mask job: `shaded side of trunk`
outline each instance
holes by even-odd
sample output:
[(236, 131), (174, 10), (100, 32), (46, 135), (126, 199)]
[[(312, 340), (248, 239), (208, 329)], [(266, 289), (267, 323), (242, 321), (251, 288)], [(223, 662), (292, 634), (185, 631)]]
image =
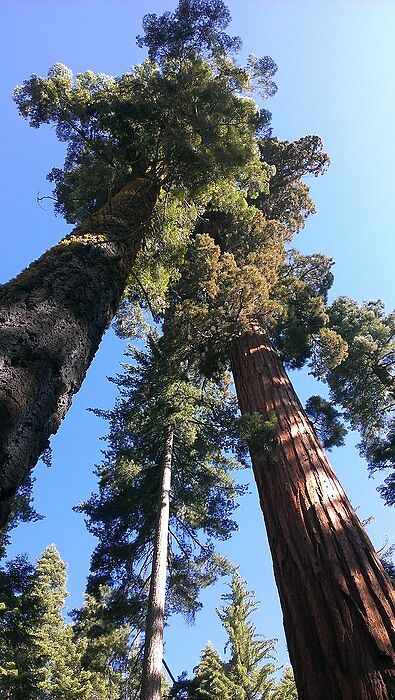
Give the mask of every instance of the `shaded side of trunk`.
[(160, 480), (160, 490), (158, 504), (158, 514), (155, 538), (149, 597), (145, 631), (145, 642), (140, 700), (161, 700), (161, 681), (163, 658), (163, 639), (166, 585), (168, 542), (170, 496), (172, 461), (174, 433), (171, 429), (166, 442)]
[(84, 222), (14, 279), (0, 288), (0, 528), (6, 523), (12, 498), (48, 445), (48, 437), (56, 432), (70, 405), (73, 394), (78, 391), (101, 340), (118, 307), (130, 270), (140, 246), (145, 227), (150, 219), (157, 195), (157, 187), (143, 180), (138, 180), (125, 188), (108, 204)]
[(271, 443), (252, 445), (251, 454), (254, 474), (267, 529), (276, 580), (283, 612), (286, 637), (300, 700), (388, 700), (395, 697), (395, 634), (394, 629), (395, 601), (394, 590), (362, 526), (331, 468), (312, 426), (305, 414), (276, 352), (263, 334), (255, 332), (234, 340), (232, 347), (232, 369), (242, 415), (259, 411), (265, 421), (276, 415), (278, 423), (277, 433)]

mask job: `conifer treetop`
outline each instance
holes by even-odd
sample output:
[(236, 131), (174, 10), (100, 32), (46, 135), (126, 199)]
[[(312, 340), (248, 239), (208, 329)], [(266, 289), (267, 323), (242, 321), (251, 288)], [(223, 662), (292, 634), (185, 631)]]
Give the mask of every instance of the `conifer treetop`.
[(170, 525), (167, 611), (178, 610), (192, 617), (201, 606), (198, 598), (200, 590), (230, 570), (228, 561), (215, 552), (214, 539), (227, 539), (236, 528), (232, 515), (237, 496), (245, 490), (237, 485), (229, 471), (241, 465), (224, 451), (235, 449), (235, 399), (229, 394), (226, 382), (215, 386), (203, 382), (197, 373), (184, 365), (176, 367), (168, 359), (160, 338), (149, 338), (148, 350), (129, 349), (133, 362), (125, 366), (125, 373), (117, 379), (121, 394), (113, 411), (97, 413), (110, 421), (109, 446), (102, 464), (98, 468), (99, 492), (77, 508), (88, 517), (88, 528), (99, 540), (92, 557), (89, 591), (94, 594), (104, 584), (112, 590), (115, 614), (121, 619), (133, 619), (141, 626), (157, 517), (156, 512), (163, 452), (169, 430), (174, 430), (173, 473), (170, 500)]
[(229, 593), (224, 595), (223, 599), (226, 603), (217, 610), (228, 637), (224, 652), (230, 652), (230, 659), (225, 662), (209, 642), (202, 651), (199, 663), (194, 670), (194, 677), (188, 680), (184, 674), (173, 686), (169, 696), (175, 700), (210, 700), (214, 699), (237, 700), (297, 700), (296, 688), (291, 668), (285, 668), (280, 682), (275, 681), (274, 674), (277, 669), (274, 664), (275, 640), (259, 635), (251, 618), (257, 609), (258, 605), (254, 595), (246, 589), (245, 581), (234, 570)]
[(136, 178), (148, 178), (167, 188), (180, 187), (185, 196), (200, 194), (219, 178), (238, 178), (252, 163), (260, 174), (260, 187), (265, 189), (272, 171), (261, 164), (255, 134), (267, 126), (270, 116), (245, 94), (262, 84), (268, 95), (276, 90), (271, 80), (277, 66), (268, 58), (252, 60), (242, 69), (226, 52), (239, 44), (224, 33), (230, 15), (222, 2), (181, 0), (177, 10), (159, 17), (147, 15), (143, 22), (145, 33), (138, 42), (148, 47), (149, 59), (117, 78), (88, 70), (73, 77), (71, 71), (63, 64), (55, 64), (45, 77), (33, 76), (15, 89), (14, 97), (21, 114), (36, 128), (43, 124), (55, 124), (58, 139), (68, 143), (64, 168), (54, 168), (47, 178), (54, 183), (55, 207), (70, 223), (78, 222), (94, 211)]

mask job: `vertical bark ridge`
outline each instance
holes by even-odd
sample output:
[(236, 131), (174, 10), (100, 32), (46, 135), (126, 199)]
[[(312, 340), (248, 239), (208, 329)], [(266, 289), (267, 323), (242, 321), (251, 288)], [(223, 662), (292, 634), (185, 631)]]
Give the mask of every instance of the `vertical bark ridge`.
[(141, 691), (140, 700), (161, 700), (161, 681), (163, 658), (163, 641), (165, 606), (168, 544), (171, 478), (174, 432), (172, 428), (167, 436), (160, 479), (160, 490), (158, 504), (158, 511), (148, 605), (145, 633), (145, 640)]
[(285, 630), (300, 700), (388, 700), (395, 697), (395, 633), (394, 629), (395, 601), (394, 590), (361, 524), (330, 466), (316, 434), (295, 393), (276, 352), (263, 333), (256, 331), (235, 339), (232, 345), (232, 371), (242, 414), (258, 412), (268, 421), (274, 412), (278, 421), (278, 433), (273, 444), (251, 452), (253, 469), (272, 553), (274, 570), (284, 616)]
[(126, 285), (130, 269), (136, 257), (146, 228), (149, 224), (158, 193), (157, 185), (145, 180), (137, 180), (124, 188), (112, 201), (90, 217), (14, 279), (0, 288), (0, 527), (5, 526), (10, 510), (12, 498), (48, 445), (48, 437), (56, 432), (69, 407), (74, 393), (78, 391), (103, 335), (115, 313)]

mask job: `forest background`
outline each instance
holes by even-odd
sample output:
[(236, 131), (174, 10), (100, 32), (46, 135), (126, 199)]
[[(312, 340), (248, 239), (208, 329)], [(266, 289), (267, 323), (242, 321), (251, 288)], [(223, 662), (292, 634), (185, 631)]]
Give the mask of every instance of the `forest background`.
[[(307, 134), (319, 134), (333, 163), (323, 178), (309, 181), (318, 211), (294, 243), (305, 253), (320, 251), (335, 258), (335, 281), (330, 298), (343, 294), (360, 301), (383, 298), (389, 312), (395, 305), (393, 278), (394, 245), (395, 137), (394, 42), (395, 2), (382, 0), (319, 0), (236, 0), (228, 3), (233, 19), (229, 32), (244, 37), (243, 54), (271, 55), (279, 67), (276, 77), (279, 93), (264, 105), (273, 113), (273, 133), (281, 139), (296, 139)], [(54, 166), (63, 162), (63, 148), (48, 127), (33, 132), (19, 116), (11, 97), (12, 88), (33, 73), (43, 75), (54, 62), (63, 62), (76, 73), (87, 69), (117, 75), (144, 59), (144, 52), (136, 47), (134, 38), (141, 30), (141, 17), (147, 12), (172, 11), (177, 3), (166, 0), (113, 0), (104, 2), (71, 0), (1, 0), (2, 20), (1, 89), (0, 127), (2, 163), (0, 171), (1, 231), (0, 283), (7, 281), (69, 230), (64, 221), (53, 216), (50, 198), (38, 204), (36, 198), (51, 194), (45, 175)], [(100, 461), (100, 436), (106, 433), (106, 425), (86, 409), (92, 407), (111, 409), (117, 389), (104, 378), (119, 373), (125, 344), (108, 331), (85, 382), (57, 436), (53, 440), (53, 466), (49, 471), (43, 464), (36, 470), (35, 503), (44, 520), (17, 528), (9, 554), (27, 552), (32, 561), (53, 541), (69, 566), (69, 609), (80, 606), (94, 540), (85, 529), (82, 517), (71, 510), (94, 489), (93, 467)], [(256, 626), (269, 637), (279, 637), (279, 662), (287, 661), (281, 618), (262, 518), (253, 484), (250, 495), (244, 497), (236, 514), (240, 530), (221, 548), (240, 568), (240, 572), (263, 604)], [(375, 517), (368, 530), (376, 547), (395, 540), (394, 515), (375, 492), (384, 475), (371, 480), (354, 447), (358, 437), (351, 435), (345, 447), (332, 452), (331, 461), (361, 519)], [(223, 649), (224, 633), (214, 612), (224, 588), (223, 584), (203, 593), (204, 610), (198, 614), (195, 627), (188, 627), (181, 618), (172, 618), (166, 637), (165, 658), (175, 676), (197, 664), (200, 650), (209, 638), (217, 649)], [(294, 373), (293, 380), (302, 400), (314, 393), (324, 393), (305, 372)], [(242, 484), (252, 480), (249, 471), (239, 473)]]

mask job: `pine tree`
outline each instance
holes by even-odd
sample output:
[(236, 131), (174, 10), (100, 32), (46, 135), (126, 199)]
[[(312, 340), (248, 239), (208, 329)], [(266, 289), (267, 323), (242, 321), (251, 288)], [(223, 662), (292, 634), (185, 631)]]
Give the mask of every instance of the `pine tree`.
[(43, 553), (37, 562), (31, 583), (25, 595), (25, 605), (32, 617), (28, 629), (28, 640), (17, 680), (16, 698), (28, 697), (39, 700), (47, 697), (56, 700), (66, 698), (71, 700), (82, 697), (89, 678), (80, 670), (78, 651), (73, 641), (71, 627), (65, 624), (62, 612), (67, 594), (66, 587), (66, 568), (57, 551), (55, 545), (50, 545)]
[(258, 605), (254, 595), (245, 588), (245, 583), (238, 573), (233, 573), (230, 592), (222, 597), (228, 604), (220, 607), (218, 613), (228, 637), (225, 650), (230, 649), (230, 659), (225, 663), (210, 643), (203, 650), (199, 664), (194, 670), (195, 675), (191, 680), (181, 679), (173, 685), (170, 696), (179, 700), (204, 700), (222, 698), (236, 700), (298, 700), (291, 670), (287, 668), (279, 684), (275, 681), (273, 675), (276, 670), (274, 663), (275, 641), (258, 635), (251, 617), (257, 610)]
[(26, 557), (18, 557), (3, 565), (0, 572), (0, 687), (5, 697), (13, 697), (12, 693), (20, 671), (19, 659), (23, 657), (24, 652), (28, 645), (28, 623), (32, 614), (25, 604), (25, 593), (29, 586), (34, 572), (33, 566), (27, 561)]
[(240, 95), (258, 84), (266, 93), (276, 89), (271, 79), (276, 67), (270, 59), (251, 59), (245, 70), (236, 65), (229, 52), (240, 44), (223, 32), (231, 18), (222, 0), (181, 0), (177, 12), (159, 17), (146, 15), (141, 43), (147, 47), (150, 60), (117, 78), (87, 71), (74, 78), (68, 68), (56, 63), (45, 78), (33, 76), (16, 89), (15, 98), (20, 112), (35, 129), (42, 124), (54, 124), (58, 138), (68, 144), (64, 168), (54, 168), (48, 178), (54, 183), (55, 209), (77, 226), (71, 233), (16, 278), (0, 289), (1, 326), (0, 351), (4, 359), (0, 381), (1, 420), (0, 441), (0, 526), (4, 524), (10, 512), (10, 501), (48, 445), (49, 436), (56, 431), (70, 404), (73, 394), (79, 389), (103, 335), (117, 309), (144, 240), (153, 252), (161, 239), (161, 216), (155, 208), (159, 198), (177, 190), (184, 203), (197, 197), (206, 200), (211, 186), (247, 172), (253, 173), (255, 188), (266, 189), (270, 169), (260, 164), (254, 132), (267, 123), (268, 113), (260, 112), (253, 100)]
[(219, 655), (210, 643), (205, 648), (202, 653), (200, 661), (196, 669), (196, 674), (192, 684), (193, 690), (190, 696), (195, 700), (231, 700), (239, 698), (238, 690), (226, 674), (224, 669), (224, 665)]
[(96, 470), (99, 477), (99, 492), (77, 508), (87, 516), (88, 529), (100, 540), (93, 554), (88, 589), (92, 594), (100, 585), (108, 584), (114, 592), (114, 585), (123, 595), (115, 600), (118, 606), (113, 612), (122, 617), (122, 596), (127, 604), (127, 616), (134, 610), (138, 616), (141, 593), (145, 590), (157, 514), (157, 501), (161, 464), (169, 426), (174, 424), (173, 477), (171, 490), (169, 570), (171, 585), (169, 607), (192, 615), (200, 607), (197, 598), (200, 587), (212, 581), (225, 564), (213, 554), (211, 539), (217, 537), (226, 539), (237, 528), (232, 516), (237, 495), (244, 492), (244, 487), (237, 487), (229, 471), (240, 465), (224, 451), (235, 447), (234, 421), (235, 403), (225, 383), (220, 387), (207, 383), (203, 388), (198, 375), (184, 367), (175, 367), (168, 363), (160, 341), (153, 336), (146, 351), (130, 347), (128, 353), (133, 363), (125, 365), (125, 373), (116, 379), (120, 389), (120, 396), (113, 411), (95, 411), (99, 416), (109, 420), (108, 449), (105, 453), (103, 462)]
[(100, 602), (96, 599), (87, 598), (79, 624), (75, 626), (66, 623), (62, 613), (66, 596), (66, 568), (55, 547), (51, 544), (33, 567), (23, 556), (7, 563), (0, 572), (0, 597), (2, 601), (0, 612), (0, 688), (3, 696), (15, 700), (106, 700), (124, 700), (131, 697), (139, 682), (139, 662), (135, 651), (129, 647), (127, 628), (114, 629), (106, 618), (105, 594)]
[(93, 593), (104, 583), (112, 589), (114, 618), (131, 621), (146, 633), (141, 697), (160, 697), (165, 596), (167, 587), (167, 611), (180, 610), (192, 617), (200, 606), (198, 599), (200, 590), (230, 568), (225, 559), (215, 554), (213, 543), (214, 538), (226, 539), (236, 527), (231, 517), (237, 495), (244, 490), (237, 487), (228, 471), (239, 465), (223, 452), (234, 445), (234, 401), (225, 386), (202, 385), (198, 374), (184, 365), (175, 367), (167, 355), (165, 339), (150, 336), (147, 351), (129, 349), (136, 363), (125, 367), (125, 374), (117, 379), (122, 394), (112, 412), (98, 412), (110, 420), (109, 449), (99, 470), (99, 493), (78, 508), (88, 516), (88, 528), (100, 539), (92, 559), (89, 588)]
[(140, 696), (141, 700), (161, 700), (162, 671), (163, 659), (163, 640), (165, 616), (165, 607), (168, 549), (169, 531), (170, 496), (175, 426), (171, 425), (168, 429), (168, 434), (165, 444), (159, 481), (159, 494), (157, 504), (157, 517), (156, 521), (150, 581), (150, 588), (147, 603), (147, 611), (145, 629), (145, 639), (142, 674), (141, 692)]
[(292, 669), (288, 666), (284, 671), (281, 679), (274, 690), (272, 695), (271, 700), (298, 700), (297, 692), (296, 688)]
[(230, 659), (226, 666), (227, 675), (233, 682), (237, 690), (234, 697), (240, 700), (246, 700), (253, 698), (264, 700), (270, 698), (273, 687), (273, 681), (271, 677), (275, 669), (274, 664), (267, 660), (272, 659), (275, 648), (274, 640), (268, 640), (257, 635), (255, 626), (251, 620), (252, 614), (256, 612), (258, 605), (253, 595), (245, 589), (245, 583), (237, 573), (232, 576), (231, 591), (222, 598), (230, 603), (226, 606), (222, 606), (218, 612), (220, 618), (228, 636), (227, 646), (230, 651)]
[[(73, 611), (75, 622), (73, 629), (73, 635), (80, 653), (80, 659), (81, 669), (89, 675), (89, 689), (95, 700), (128, 700), (136, 697), (141, 683), (141, 660), (139, 652), (139, 647), (132, 635), (133, 629), (129, 624), (115, 624), (109, 612), (108, 605), (111, 598), (111, 592), (103, 586), (94, 596), (86, 594), (83, 608), (78, 611)], [(89, 693), (86, 700), (91, 700)]]

